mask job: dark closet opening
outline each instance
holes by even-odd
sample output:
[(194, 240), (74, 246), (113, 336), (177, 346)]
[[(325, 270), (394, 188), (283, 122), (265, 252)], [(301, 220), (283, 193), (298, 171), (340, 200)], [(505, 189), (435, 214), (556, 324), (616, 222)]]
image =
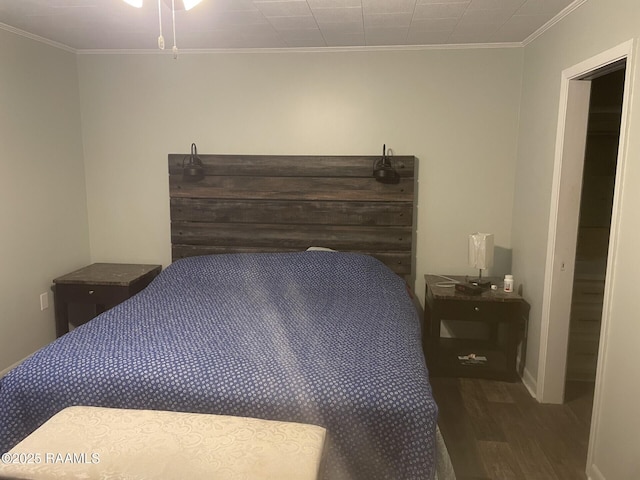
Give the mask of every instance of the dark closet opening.
[(584, 407), (584, 418), (590, 422), (599, 345), (605, 281), (620, 132), (626, 61), (622, 60), (590, 75), (586, 80), (591, 80), (591, 90), (578, 231), (568, 350), (565, 392), (565, 402), (573, 402)]

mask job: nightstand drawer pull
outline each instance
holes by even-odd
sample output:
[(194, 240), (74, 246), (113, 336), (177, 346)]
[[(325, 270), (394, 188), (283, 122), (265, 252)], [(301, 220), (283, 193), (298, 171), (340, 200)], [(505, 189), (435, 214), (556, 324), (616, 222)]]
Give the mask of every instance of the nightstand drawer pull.
[(90, 290), (87, 292), (91, 295), (94, 294), (94, 290)]
[(479, 312), (480, 310), (480, 309), (477, 305), (475, 308), (474, 306), (474, 311)]

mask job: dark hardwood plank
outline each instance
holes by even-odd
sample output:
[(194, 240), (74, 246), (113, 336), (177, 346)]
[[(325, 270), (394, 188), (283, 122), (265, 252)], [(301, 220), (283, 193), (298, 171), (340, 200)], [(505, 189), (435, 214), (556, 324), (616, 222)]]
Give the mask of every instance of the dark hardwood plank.
[[(592, 402), (593, 394), (588, 388), (568, 389), (568, 403), (563, 405), (543, 405), (534, 400), (520, 382), (510, 383), (487, 380), (437, 377), (431, 379), (435, 399), (439, 407), (439, 424), (453, 463), (458, 480), (465, 480), (489, 478), (495, 480), (505, 478), (517, 480), (586, 480), (586, 457), (589, 432), (590, 409), (574, 406), (578, 402), (585, 406)], [(480, 415), (485, 415), (495, 424), (488, 429), (486, 422), (477, 420)], [(472, 460), (478, 459), (480, 465)]]
[(465, 378), (459, 378), (459, 387), (470, 422), (475, 432), (475, 435), (478, 440), (495, 441), (506, 441), (505, 435), (496, 420), (495, 415), (495, 411), (489, 408), (489, 404), (479, 383), (473, 379)]
[(523, 478), (534, 480), (552, 480), (558, 478), (551, 464), (537, 435), (532, 435), (538, 427), (530, 417), (524, 416), (516, 403), (494, 405), (498, 412), (497, 419), (501, 429), (505, 432), (505, 436), (512, 452), (518, 460), (518, 464), (523, 474)]
[(505, 383), (494, 383), (490, 384), (486, 383), (482, 383), (481, 386), (483, 392), (488, 402), (509, 403), (514, 403), (514, 400), (509, 390), (509, 385)]
[(169, 177), (170, 197), (233, 199), (300, 200), (334, 200), (365, 201), (392, 201), (413, 202), (414, 179), (410, 178), (402, 178), (398, 184), (393, 185), (378, 183), (372, 178), (300, 177), (266, 177), (244, 176), (208, 176), (197, 182), (185, 182), (180, 175)]
[[(379, 160), (382, 156), (305, 156), (251, 155), (222, 155), (200, 154), (199, 157), (203, 163), (206, 175), (276, 176), (289, 177), (311, 176), (316, 177), (372, 177), (374, 163)], [(415, 157), (411, 156), (389, 156), (401, 177), (414, 177)], [(169, 154), (169, 174), (174, 175), (182, 175), (183, 160), (188, 159), (189, 154)]]
[(480, 479), (489, 478), (486, 474), (478, 451), (476, 442), (468, 440), (476, 437), (458, 385), (458, 379), (442, 377), (431, 378), (434, 397), (439, 407), (439, 425), (458, 480), (467, 479)]
[(266, 218), (276, 223), (307, 225), (311, 224), (322, 225), (367, 225), (412, 226), (413, 202), (363, 202), (331, 201), (263, 200), (210, 199), (190, 198), (171, 198), (171, 219), (176, 222), (255, 223), (264, 223)]
[(588, 446), (588, 433), (581, 429), (572, 411), (566, 405), (541, 405), (538, 409), (529, 412), (533, 434), (539, 439), (544, 448), (545, 453), (552, 467), (559, 479), (585, 478), (586, 454)]
[(271, 247), (292, 248), (303, 250), (310, 246), (323, 246), (340, 250), (370, 250), (374, 251), (389, 250), (393, 251), (410, 250), (412, 238), (411, 227), (321, 226), (309, 225), (302, 228), (295, 225), (261, 224), (215, 224), (186, 222), (182, 223), (171, 223), (172, 244), (248, 247)]
[(505, 442), (493, 441), (478, 441), (478, 450), (485, 469), (488, 473), (490, 478), (494, 480), (505, 480), (524, 479), (525, 477), (509, 444)]

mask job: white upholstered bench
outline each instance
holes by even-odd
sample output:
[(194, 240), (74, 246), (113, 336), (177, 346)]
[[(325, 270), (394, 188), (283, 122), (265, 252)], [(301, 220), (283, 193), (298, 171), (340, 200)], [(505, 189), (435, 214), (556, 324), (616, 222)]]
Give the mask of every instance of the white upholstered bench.
[(54, 416), (4, 456), (0, 466), (0, 478), (54, 479), (59, 478), (173, 479), (258, 480), (315, 480), (319, 475), (326, 432), (324, 428), (318, 426), (227, 416), (159, 411), (117, 409), (93, 407), (69, 407)]

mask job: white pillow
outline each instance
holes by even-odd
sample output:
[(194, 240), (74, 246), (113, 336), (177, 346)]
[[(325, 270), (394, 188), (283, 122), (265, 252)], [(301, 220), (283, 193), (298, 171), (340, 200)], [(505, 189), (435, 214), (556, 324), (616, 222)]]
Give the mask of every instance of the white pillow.
[(338, 251), (330, 248), (318, 246), (312, 246), (306, 249), (308, 250), (305, 251), (326, 251), (334, 252)]

